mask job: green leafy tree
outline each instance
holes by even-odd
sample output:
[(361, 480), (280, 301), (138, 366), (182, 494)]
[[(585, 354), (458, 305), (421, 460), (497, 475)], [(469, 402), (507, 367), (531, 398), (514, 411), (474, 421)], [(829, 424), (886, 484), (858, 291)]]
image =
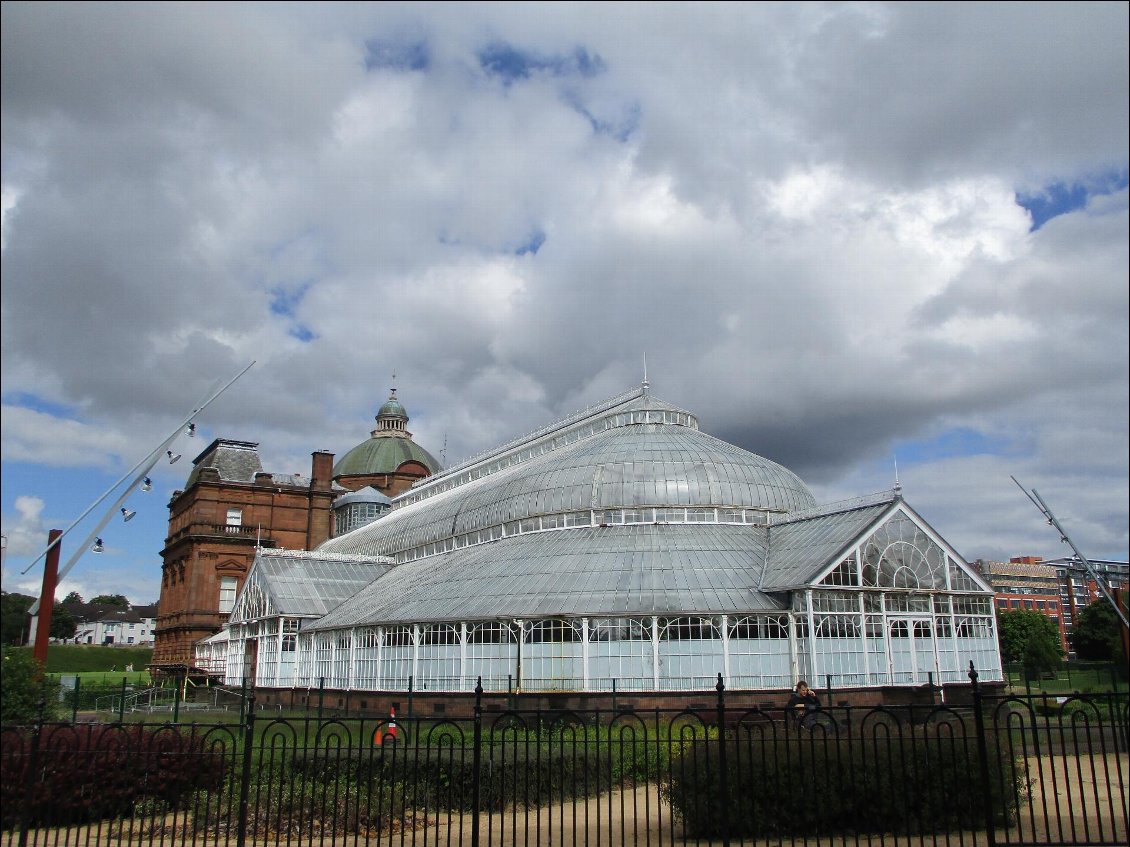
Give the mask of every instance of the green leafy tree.
[(1032, 610), (1001, 611), (998, 616), (1000, 649), (1005, 662), (1022, 662), (1028, 675), (1056, 671), (1062, 662), (1063, 654), (1058, 628), (1052, 620), (1039, 612)]
[(0, 644), (7, 645), (19, 645), (26, 642), (29, 623), (28, 610), (34, 602), (35, 598), (17, 593), (3, 592), (0, 596)]
[(1120, 628), (1121, 624), (1115, 610), (1107, 600), (1099, 599), (1086, 607), (1078, 616), (1074, 624), (1071, 639), (1072, 646), (1079, 659), (1091, 661), (1125, 662)]
[(127, 598), (119, 594), (112, 594), (108, 595), (99, 595), (90, 600), (90, 604), (115, 606), (125, 608), (130, 608), (130, 603)]
[(44, 674), (29, 649), (3, 647), (1, 656), (3, 684), (0, 688), (0, 723), (30, 724), (39, 717), (41, 700), (44, 705), (44, 720), (53, 720), (57, 708), (59, 683)]
[(72, 591), (66, 595), (61, 602), (61, 605), (66, 606), (77, 606), (86, 604), (84, 599), (77, 591)]
[(58, 639), (68, 639), (73, 638), (77, 629), (77, 622), (68, 605), (57, 602), (53, 606), (50, 630), (50, 637)]

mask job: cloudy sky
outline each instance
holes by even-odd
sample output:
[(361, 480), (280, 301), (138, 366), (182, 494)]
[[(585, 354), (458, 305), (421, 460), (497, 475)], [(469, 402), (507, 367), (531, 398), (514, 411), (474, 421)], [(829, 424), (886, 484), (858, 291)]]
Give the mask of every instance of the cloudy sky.
[[(269, 471), (308, 473), (313, 449), (342, 454), (365, 437), (395, 375), (415, 439), (451, 463), (640, 383), (645, 359), (654, 394), (698, 413), (702, 429), (793, 468), (824, 502), (891, 488), (897, 472), (908, 501), (968, 559), (1070, 553), (1009, 477), (1038, 490), (1089, 557), (1128, 557), (1128, 8), (1126, 3), (944, 4), (229, 4), (3, 3), (2, 12), (2, 494), (5, 590), (37, 591), (40, 567), (21, 575), (53, 527), (64, 528), (182, 421), (215, 384), (257, 364), (199, 418), (200, 436), (175, 446), (190, 459), (218, 436), (259, 442)], [(129, 498), (139, 518), (104, 529), (107, 553), (80, 559), (66, 588), (156, 600), (169, 496), (191, 469), (187, 461), (155, 473), (155, 491)], [(63, 542), (68, 557), (103, 506)]]

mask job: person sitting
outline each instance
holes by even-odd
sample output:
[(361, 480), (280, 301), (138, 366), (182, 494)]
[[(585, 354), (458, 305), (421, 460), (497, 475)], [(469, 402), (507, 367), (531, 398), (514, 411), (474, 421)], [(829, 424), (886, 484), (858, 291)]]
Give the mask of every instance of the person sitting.
[(800, 680), (796, 685), (794, 692), (790, 695), (786, 708), (787, 714), (802, 728), (811, 729), (816, 721), (816, 713), (820, 707), (819, 700), (816, 694), (809, 687), (806, 681)]

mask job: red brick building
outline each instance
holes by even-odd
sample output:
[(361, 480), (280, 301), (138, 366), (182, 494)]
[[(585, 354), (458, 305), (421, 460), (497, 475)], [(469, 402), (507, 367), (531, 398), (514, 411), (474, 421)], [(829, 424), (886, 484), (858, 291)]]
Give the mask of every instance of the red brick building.
[(170, 515), (169, 530), (164, 549), (153, 666), (155, 672), (181, 674), (191, 665), (192, 644), (216, 632), (225, 622), (258, 546), (310, 549), (330, 537), (332, 522), (332, 453), (314, 452), (310, 476), (271, 474), (263, 470), (256, 443), (217, 438), (196, 458), (184, 490), (175, 492), (169, 504)]
[[(179, 676), (191, 670), (194, 643), (217, 632), (224, 625), (259, 547), (312, 550), (335, 533), (334, 501), (344, 495), (343, 512), (369, 508), (368, 520), (377, 516), (383, 503), (441, 467), (428, 451), (413, 442), (406, 426), (409, 418), (393, 391), (376, 416), (377, 426), (366, 441), (349, 451), (335, 467), (333, 453), (313, 452), (310, 476), (271, 473), (263, 470), (257, 443), (216, 438), (195, 460), (184, 489), (175, 492), (169, 504), (170, 517), (168, 534), (162, 554), (163, 563), (152, 672)], [(357, 515), (353, 516), (341, 525), (357, 525)]]
[(1055, 567), (1045, 563), (1041, 557), (1033, 556), (1011, 557), (1008, 563), (983, 560), (977, 560), (975, 565), (988, 580), (994, 589), (997, 608), (1001, 611), (1029, 610), (1039, 612), (1053, 621), (1058, 629), (1063, 650), (1068, 651), (1068, 640), (1060, 594), (1060, 590)]

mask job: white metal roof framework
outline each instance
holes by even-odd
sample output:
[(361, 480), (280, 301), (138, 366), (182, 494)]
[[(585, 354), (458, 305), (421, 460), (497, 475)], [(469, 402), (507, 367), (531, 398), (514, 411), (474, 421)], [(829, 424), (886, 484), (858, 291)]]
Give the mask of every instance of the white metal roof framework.
[[(305, 617), (286, 679), (276, 660), (255, 665), (259, 685), (318, 685), (370, 689), (467, 689), (482, 675), (486, 687), (605, 690), (616, 680), (620, 689), (708, 688), (722, 672), (732, 687), (782, 688), (799, 676), (824, 677), (838, 686), (962, 681), (970, 658), (988, 680), (1000, 674), (990, 587), (896, 492), (820, 508), (802, 481), (783, 466), (700, 432), (695, 415), (651, 396), (645, 388), (619, 396), (423, 481), (394, 501), (391, 513), (288, 563), (288, 553), (261, 555), (233, 614), (233, 629), (242, 639), (282, 635), (284, 627), (250, 627), (253, 617)], [(245, 674), (244, 650), (234, 650), (228, 675)], [(366, 584), (359, 562), (381, 563)], [(281, 650), (282, 639), (262, 643), (259, 649)], [(298, 588), (323, 582), (334, 589)]]

